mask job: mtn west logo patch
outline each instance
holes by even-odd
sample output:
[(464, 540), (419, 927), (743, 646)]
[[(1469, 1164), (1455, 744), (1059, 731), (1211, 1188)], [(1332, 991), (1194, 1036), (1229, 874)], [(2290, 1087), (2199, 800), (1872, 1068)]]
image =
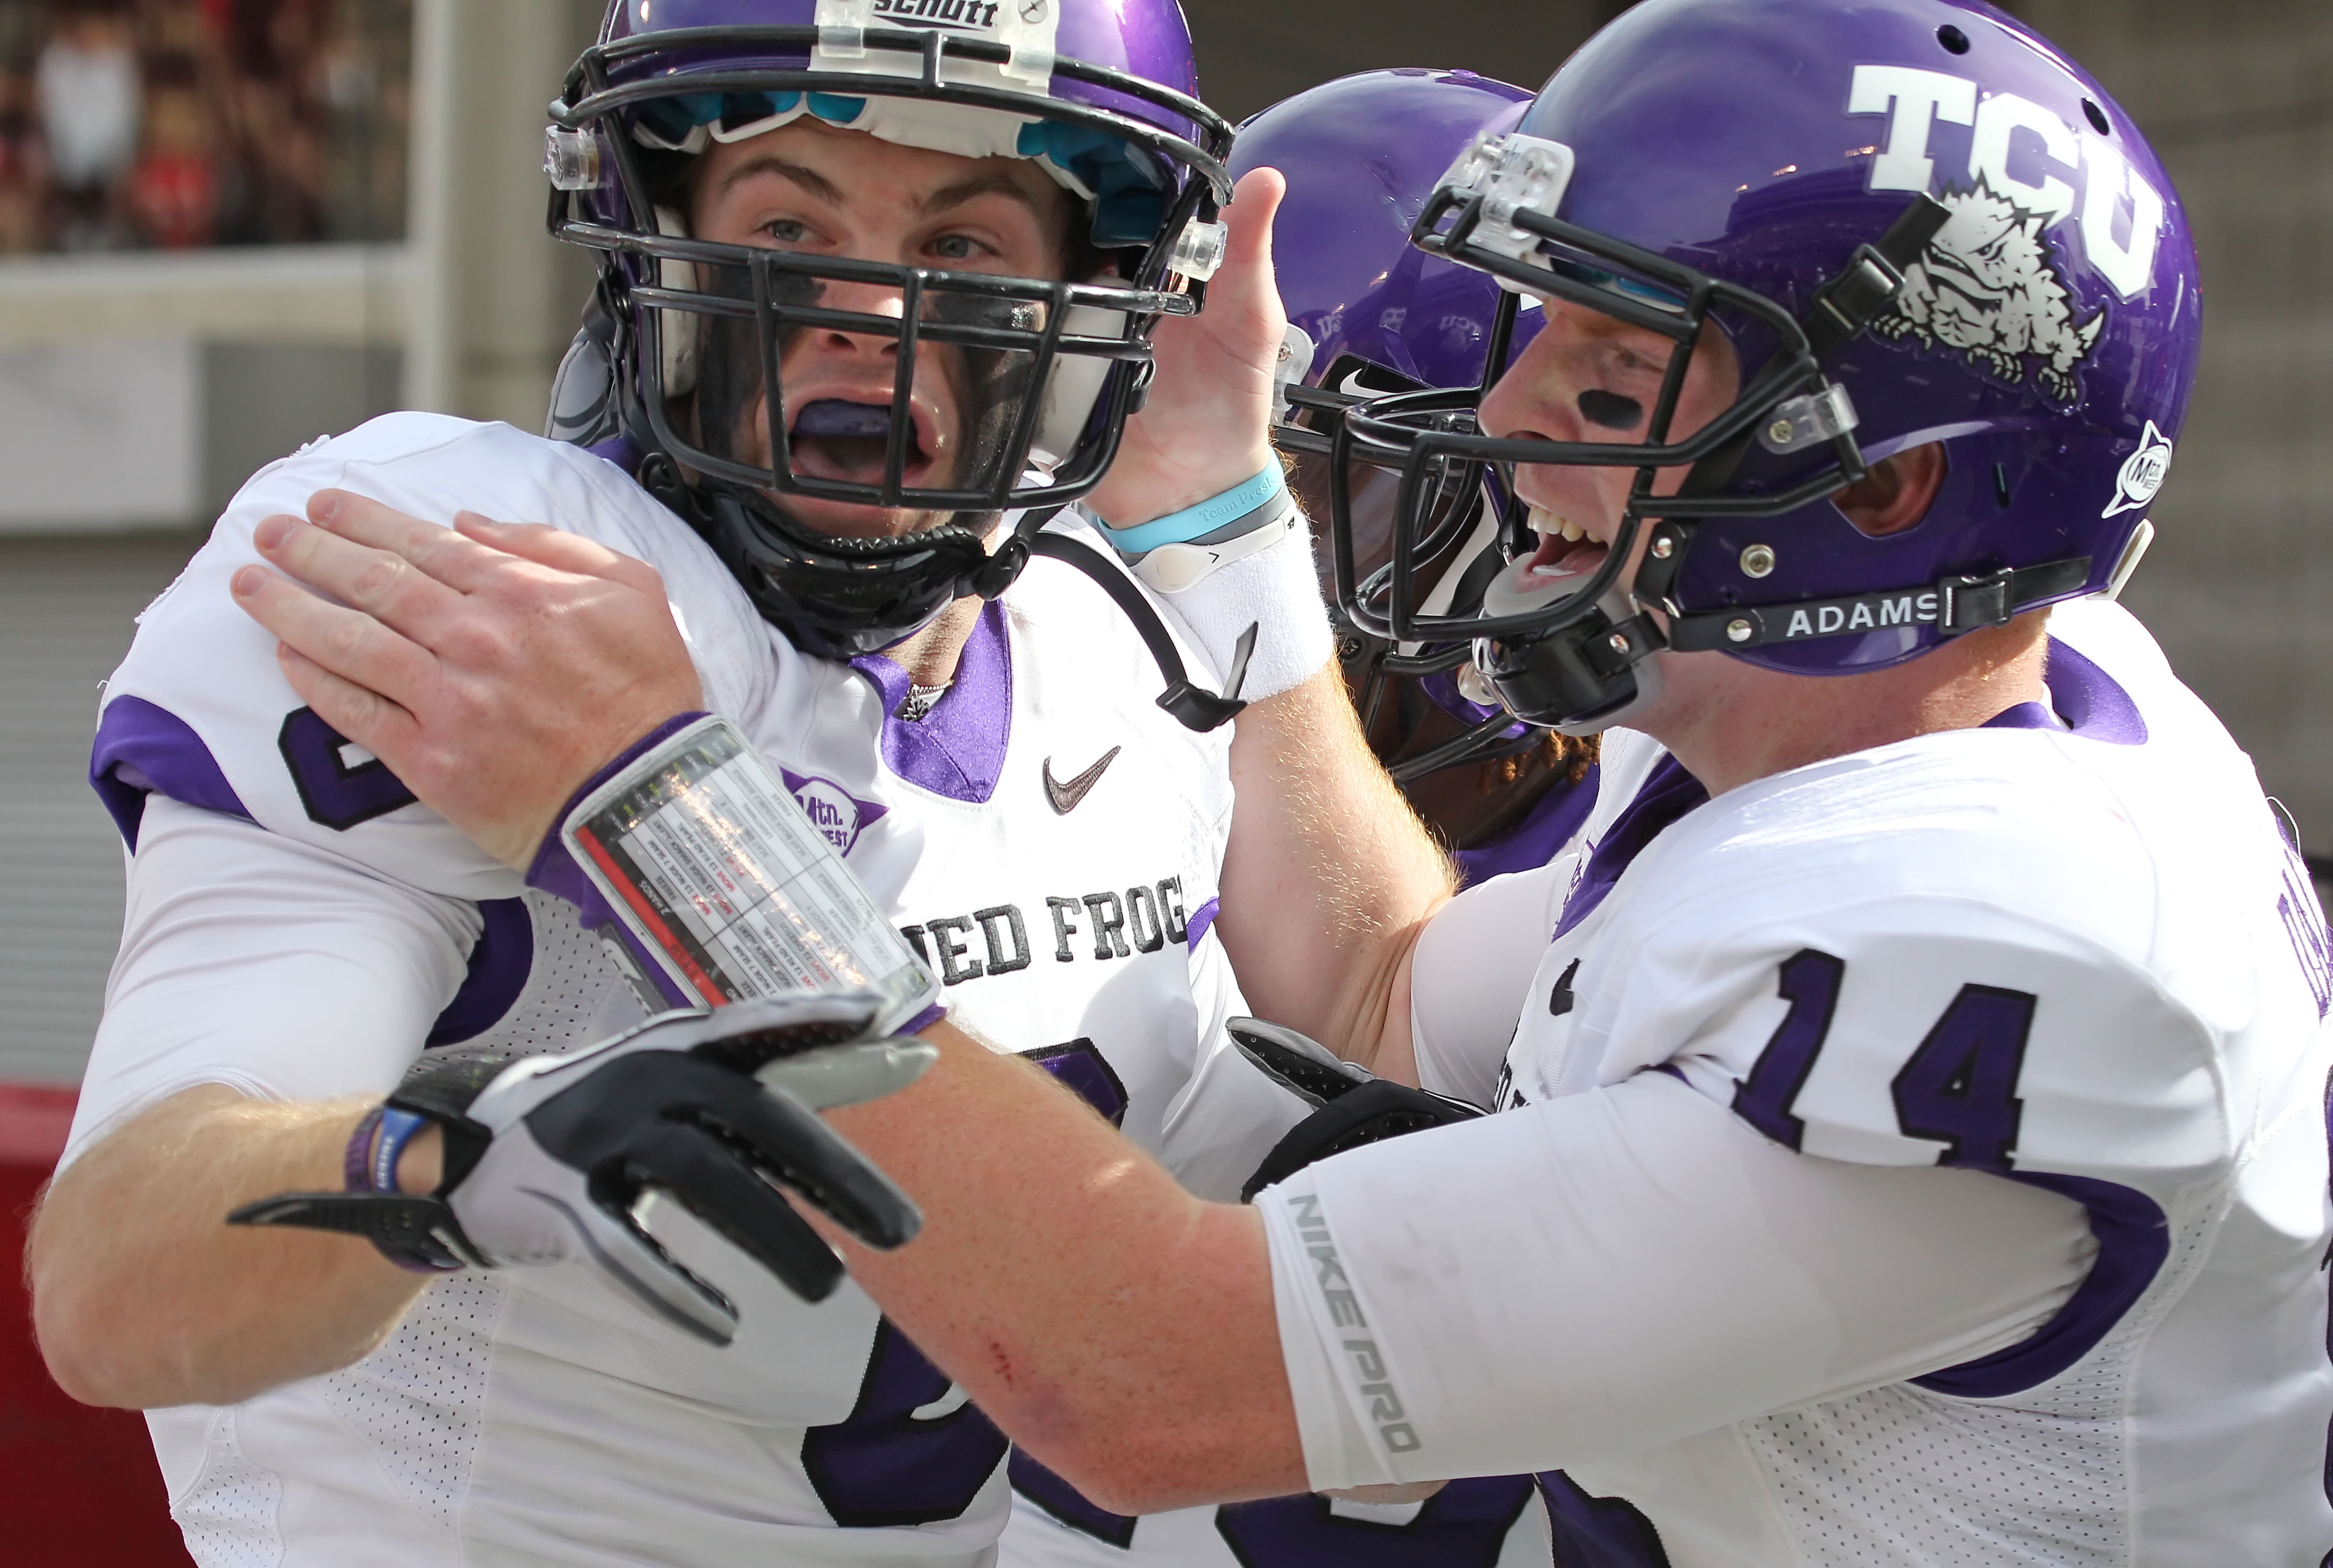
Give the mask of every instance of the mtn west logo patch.
[(2118, 473), (2117, 495), (2101, 514), (2104, 519), (2149, 505), (2162, 488), (2166, 477), (2175, 447), (2150, 419), (2147, 423), (2138, 450), (2124, 462)]
[(783, 780), (811, 823), (826, 837), (838, 854), (848, 856), (862, 830), (888, 813), (888, 807), (859, 799), (832, 780), (818, 776), (804, 776), (782, 769)]

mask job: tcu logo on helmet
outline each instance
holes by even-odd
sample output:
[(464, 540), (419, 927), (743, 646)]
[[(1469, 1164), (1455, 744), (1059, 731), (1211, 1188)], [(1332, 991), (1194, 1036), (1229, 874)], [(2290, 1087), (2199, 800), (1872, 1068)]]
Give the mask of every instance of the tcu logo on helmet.
[[(1929, 140), (1937, 121), (1972, 127), (1965, 182), (1947, 175), (1937, 196), (1954, 215), (1907, 276), (1894, 309), (1873, 326), (1878, 333), (1963, 350), (1973, 364), (2011, 386), (2024, 380), (2030, 359), (2038, 383), (2059, 404), (2080, 398), (2075, 371), (2091, 352), (2104, 319), (2098, 311), (2077, 321), (2071, 289), (2049, 241), (2050, 232), (2079, 213), (2082, 253), (2092, 269), (2126, 301), (2145, 291), (2151, 280), (2165, 210), (2164, 200), (2110, 145), (2014, 92), (1980, 97), (1975, 81), (1946, 73), (1898, 66), (1858, 65), (1853, 74), (1848, 113), (1887, 116), (1886, 140), (1872, 158), (1869, 189), (1928, 192), (1939, 183)], [(2086, 182), (2081, 200), (2062, 174)]]
[(2092, 349), (2104, 319), (2101, 311), (2077, 326), (2063, 280), (2051, 261), (2043, 234), (2047, 212), (2031, 211), (1993, 193), (1981, 177), (1975, 189), (1940, 197), (1954, 215), (1919, 262), (1908, 268), (1893, 309), (1873, 323), (1873, 330), (1891, 338), (1914, 336), (1926, 346), (1963, 349), (1971, 361), (2011, 385), (2024, 379), (2026, 356), (2040, 359), (2036, 379), (2059, 404), (2074, 404), (2080, 395), (2072, 373)]

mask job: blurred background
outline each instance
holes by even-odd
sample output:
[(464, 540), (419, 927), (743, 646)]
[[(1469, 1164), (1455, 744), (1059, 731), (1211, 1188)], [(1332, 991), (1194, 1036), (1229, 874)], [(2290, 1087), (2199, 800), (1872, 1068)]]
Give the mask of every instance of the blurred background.
[[(0, 1207), (10, 1236), (61, 1142), (119, 932), (120, 847), (82, 777), (101, 683), (128, 644), (137, 612), (174, 577), (226, 499), (253, 470), (309, 440), (400, 406), (541, 426), (549, 380), (589, 284), (585, 262), (542, 234), (542, 110), (598, 21), (598, 0), (0, 0)], [(2022, 0), (2011, 5), (2099, 77), (2155, 142), (2178, 185), (2201, 249), (2207, 304), (2203, 380), (2171, 480), (2155, 511), (2159, 541), (2126, 598), (2249, 750), (2316, 852), (2333, 851), (2333, 8), (2318, 0)], [(1385, 65), (1459, 66), (1533, 86), (1623, 5), (1600, 0), (1428, 5), (1415, 0), (1186, 0), (1208, 99), (1235, 119), (1336, 74)], [(136, 1419), (71, 1407), (37, 1370), (15, 1293), (0, 1292), (0, 1527), (11, 1563), (182, 1563)]]

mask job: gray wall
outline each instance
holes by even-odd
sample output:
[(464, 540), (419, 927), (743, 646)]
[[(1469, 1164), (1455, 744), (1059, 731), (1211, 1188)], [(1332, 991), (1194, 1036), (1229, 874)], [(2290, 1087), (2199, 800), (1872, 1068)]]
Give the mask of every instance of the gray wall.
[(2155, 629), (2182, 675), (2211, 703), (2258, 761), (2267, 787), (2294, 809), (2311, 850), (2333, 853), (2333, 445), (2326, 424), (2333, 412), (2333, 6), (2318, 0), (2244, 0), (2242, 5), (2197, 5), (2183, 0), (2026, 0), (2016, 8), (2100, 79), (2151, 138), (2179, 189), (2198, 241), (2204, 290), (2204, 354), (2192, 416), (2155, 517), (2160, 535), (2125, 600)]
[(1337, 76), (1368, 69), (1407, 66), (1461, 68), (1535, 89), (1578, 44), (1626, 6), (1625, 0), (1535, 0), (1526, 5), (1488, 4), (1477, 0), (1435, 5), (1418, 0), (1282, 0), (1268, 5), (1247, 0), (1183, 0), (1197, 48), (1202, 95), (1215, 107), (1236, 121), (1286, 96)]
[(115, 829), (83, 780), (101, 684), (129, 644), (136, 614), (173, 578), (198, 540), (189, 532), (80, 539), (0, 539), (0, 1080), (72, 1083), (79, 1079), (120, 934), (122, 856)]
[(569, 67), (593, 37), (603, 6), (599, 0), (423, 0), (417, 5), (415, 137), (408, 227), (415, 262), (408, 307), (405, 396), (408, 406), (541, 429), (552, 372), (575, 332), (594, 272), (589, 254), (551, 239), (543, 225), (548, 196), (542, 170), (546, 104), (558, 93)]

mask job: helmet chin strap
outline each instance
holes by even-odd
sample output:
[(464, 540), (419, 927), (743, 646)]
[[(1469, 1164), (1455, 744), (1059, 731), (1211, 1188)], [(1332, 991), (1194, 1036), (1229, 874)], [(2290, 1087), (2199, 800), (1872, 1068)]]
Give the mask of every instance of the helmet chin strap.
[[(1474, 664), (1509, 711), (1518, 718), (1574, 736), (1592, 735), (1644, 712), (1661, 694), (1660, 671), (1650, 656), (1665, 645), (1657, 626), (1637, 608), (1632, 595), (1616, 585), (1606, 592), (1587, 617), (1558, 631), (1514, 638), (1483, 637), (1474, 642)], [(1503, 574), (1483, 592), (1483, 612), (1500, 617), (1546, 609), (1579, 593), (1580, 586), (1550, 585), (1536, 589), (1517, 585), (1513, 569)]]

